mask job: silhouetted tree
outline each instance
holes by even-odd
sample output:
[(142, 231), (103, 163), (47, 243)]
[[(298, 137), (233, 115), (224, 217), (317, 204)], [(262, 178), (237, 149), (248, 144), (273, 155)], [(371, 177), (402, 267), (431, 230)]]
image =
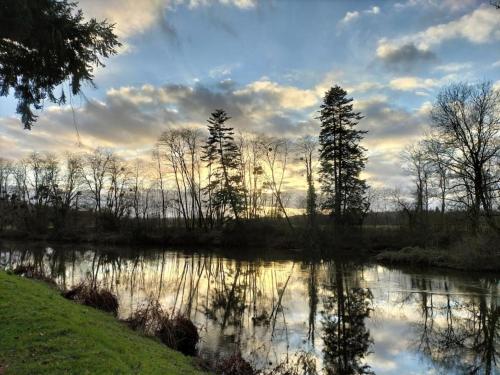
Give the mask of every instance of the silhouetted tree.
[(300, 159), (304, 164), (306, 171), (307, 192), (306, 195), (306, 212), (308, 219), (308, 225), (309, 229), (314, 229), (316, 225), (317, 197), (314, 181), (314, 168), (315, 152), (318, 144), (310, 137), (306, 136), (299, 141)]
[(360, 131), (355, 128), (362, 117), (359, 112), (353, 112), (353, 99), (347, 97), (347, 92), (339, 86), (334, 86), (325, 93), (320, 112), (321, 129), (319, 138), (320, 148), (320, 179), (325, 197), (323, 208), (331, 211), (336, 223), (359, 222), (368, 208), (368, 202), (366, 198), (366, 192), (367, 186), (365, 180), (359, 177), (366, 163), (365, 150), (360, 144), (366, 131)]
[(456, 179), (455, 190), (461, 202), (469, 209), (473, 226), (477, 228), (481, 214), (484, 213), (490, 226), (498, 228), (493, 219), (493, 204), (495, 195), (499, 190), (500, 175), (498, 165), (500, 154), (499, 134), (500, 130), (500, 91), (494, 89), (490, 81), (474, 85), (463, 83), (453, 84), (443, 89), (438, 96), (434, 105), (431, 115), (436, 133), (445, 149), (445, 159), (446, 165), (452, 172)]
[(224, 125), (230, 118), (223, 109), (218, 109), (213, 112), (208, 120), (208, 124), (209, 136), (206, 145), (202, 147), (204, 152), (203, 159), (206, 162), (209, 169), (209, 183), (207, 188), (210, 207), (214, 210), (218, 220), (223, 221), (226, 207), (229, 205), (235, 218), (238, 221), (240, 212), (242, 209), (242, 197), (241, 176), (239, 172), (239, 167), (241, 163), (241, 157), (239, 149), (234, 141), (233, 134), (233, 128)]
[(82, 11), (76, 8), (76, 3), (65, 0), (0, 0), (0, 96), (7, 96), (11, 87), (18, 102), (17, 110), (26, 129), (30, 129), (37, 117), (31, 108), (42, 109), (44, 99), (60, 104), (66, 101), (64, 90), (57, 98), (54, 90), (64, 82), (69, 81), (72, 94), (79, 94), (82, 82), (92, 82), (94, 66), (103, 66), (102, 59), (116, 53), (116, 47), (121, 46), (113, 32), (114, 25), (92, 19), (85, 21)]

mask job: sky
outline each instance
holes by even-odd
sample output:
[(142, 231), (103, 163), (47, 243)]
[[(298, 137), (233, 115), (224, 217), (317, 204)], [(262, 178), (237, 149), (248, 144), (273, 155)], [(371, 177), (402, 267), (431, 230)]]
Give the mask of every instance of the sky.
[(84, 95), (72, 97), (70, 103), (61, 107), (47, 103), (32, 131), (25, 130), (15, 112), (16, 100), (12, 97), (0, 97), (0, 158), (20, 158), (32, 151), (62, 152), (88, 149), (99, 146), (110, 148), (127, 158), (147, 157), (161, 132), (173, 127), (204, 126), (209, 115), (216, 108), (224, 108), (232, 118), (231, 123), (237, 132), (258, 132), (270, 135), (294, 137), (319, 134), (317, 112), (324, 92), (333, 85), (341, 85), (354, 100), (355, 109), (365, 116), (358, 128), (368, 131), (363, 144), (368, 149), (366, 175), (372, 186), (396, 187), (408, 181), (398, 156), (405, 145), (417, 141), (430, 124), (429, 113), (436, 95), (443, 86), (458, 81), (475, 82), (489, 80), (500, 89), (500, 12), (487, 1), (469, 0), (336, 1), (260, 0), (80, 0), (79, 5), (88, 17), (105, 18), (116, 24), (116, 31), (123, 44), (118, 54), (106, 61), (106, 67), (95, 69), (95, 86), (84, 86)]

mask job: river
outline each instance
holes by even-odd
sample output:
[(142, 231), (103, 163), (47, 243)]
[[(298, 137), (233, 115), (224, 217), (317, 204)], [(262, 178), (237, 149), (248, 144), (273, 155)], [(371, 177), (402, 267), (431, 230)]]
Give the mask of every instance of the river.
[(216, 252), (118, 248), (103, 248), (87, 245), (37, 245), (17, 243), (0, 244), (0, 267), (7, 268), (30, 264), (52, 277), (62, 287), (69, 287), (89, 278), (112, 290), (119, 298), (119, 318), (127, 318), (136, 308), (150, 299), (159, 300), (166, 311), (190, 316), (200, 330), (199, 355), (212, 360), (238, 351), (257, 368), (270, 369), (281, 363), (307, 360), (316, 365), (318, 373), (435, 374), (494, 374), (498, 372), (500, 309), (498, 276), (434, 270), (391, 269), (375, 264), (345, 259), (292, 259), (285, 256), (252, 256), (252, 250), (234, 251), (237, 257), (222, 255)]

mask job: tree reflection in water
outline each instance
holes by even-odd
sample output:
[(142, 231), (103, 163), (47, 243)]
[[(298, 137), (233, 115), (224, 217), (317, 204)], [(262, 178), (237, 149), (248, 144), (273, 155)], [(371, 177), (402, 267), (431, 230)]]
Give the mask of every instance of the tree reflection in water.
[(373, 295), (369, 289), (353, 285), (349, 285), (342, 264), (336, 262), (333, 267), (334, 271), (330, 278), (332, 294), (327, 297), (324, 305), (325, 309), (323, 315), (324, 365), (327, 375), (340, 374), (374, 374), (371, 368), (363, 361), (372, 343), (369, 332), (366, 327), (365, 320), (370, 314)]
[(437, 369), (466, 374), (481, 374), (490, 375), (496, 373), (497, 361), (499, 353), (500, 306), (498, 304), (498, 293), (497, 282), (481, 280), (481, 288), (491, 291), (491, 295), (477, 294), (475, 290), (469, 290), (470, 296), (466, 299), (450, 292), (448, 282), (444, 282), (444, 293), (436, 293), (432, 291), (432, 282), (417, 278), (412, 281), (420, 287), (420, 291), (416, 297), (420, 299), (421, 313), (421, 321), (416, 324), (419, 339), (416, 345), (419, 351), (432, 361)]

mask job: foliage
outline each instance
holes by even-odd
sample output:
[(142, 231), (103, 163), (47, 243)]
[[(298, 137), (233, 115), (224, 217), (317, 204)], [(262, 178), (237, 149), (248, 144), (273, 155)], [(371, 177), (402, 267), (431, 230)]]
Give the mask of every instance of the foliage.
[(366, 158), (364, 154), (366, 150), (359, 144), (366, 132), (354, 129), (362, 117), (359, 112), (353, 112), (353, 99), (347, 97), (347, 92), (339, 86), (334, 86), (325, 93), (320, 112), (321, 129), (319, 138), (320, 148), (320, 179), (322, 186), (322, 191), (327, 196), (323, 204), (323, 209), (329, 210), (339, 224), (349, 222), (353, 223), (361, 221), (369, 206), (366, 196), (367, 185), (365, 181), (359, 177), (365, 166)]
[(12, 88), (18, 103), (17, 110), (26, 129), (30, 129), (37, 118), (31, 108), (41, 109), (45, 99), (61, 104), (66, 101), (66, 96), (62, 87), (59, 97), (54, 91), (68, 80), (73, 96), (80, 92), (82, 83), (92, 83), (94, 66), (104, 66), (101, 58), (106, 58), (116, 53), (116, 49), (120, 44), (113, 32), (114, 26), (95, 19), (85, 20), (82, 11), (76, 8), (76, 4), (65, 0), (0, 0), (0, 96), (7, 96)]
[(203, 159), (207, 164), (209, 171), (209, 184), (207, 187), (207, 192), (210, 206), (219, 222), (223, 221), (226, 206), (230, 206), (234, 216), (237, 221), (242, 210), (242, 180), (238, 170), (239, 163), (241, 159), (241, 154), (234, 141), (233, 134), (233, 128), (226, 126), (225, 123), (230, 119), (224, 110), (219, 109), (213, 112), (208, 121), (209, 137), (205, 146), (203, 147), (204, 151)]

